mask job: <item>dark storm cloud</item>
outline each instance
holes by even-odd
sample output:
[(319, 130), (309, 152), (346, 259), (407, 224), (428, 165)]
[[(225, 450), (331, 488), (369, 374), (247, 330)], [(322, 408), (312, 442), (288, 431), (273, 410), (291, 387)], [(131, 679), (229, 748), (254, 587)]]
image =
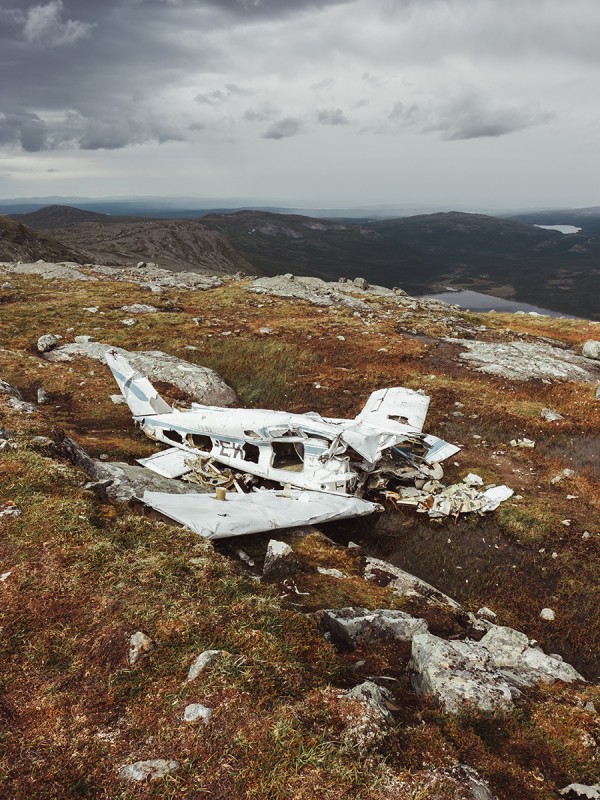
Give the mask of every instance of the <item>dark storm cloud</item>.
[(299, 119), (291, 117), (287, 117), (274, 122), (263, 134), (263, 138), (268, 139), (273, 139), (278, 140), (295, 136), (302, 132), (303, 128), (303, 122)]

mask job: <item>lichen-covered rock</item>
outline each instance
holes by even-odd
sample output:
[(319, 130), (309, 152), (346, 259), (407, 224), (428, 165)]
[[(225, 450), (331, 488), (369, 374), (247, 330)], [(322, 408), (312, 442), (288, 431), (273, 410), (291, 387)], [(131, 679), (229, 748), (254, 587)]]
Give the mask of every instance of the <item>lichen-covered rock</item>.
[(486, 648), (490, 654), (496, 666), (501, 667), (513, 666), (524, 652), (529, 646), (529, 639), (526, 634), (520, 632), (508, 627), (493, 625), (485, 636), (480, 640), (479, 645)]
[(40, 353), (44, 353), (49, 351), (53, 349), (58, 342), (58, 337), (53, 334), (46, 334), (39, 337), (37, 343), (37, 349)]
[(321, 615), (321, 628), (331, 633), (335, 640), (347, 646), (352, 648), (360, 644), (365, 644), (375, 641), (395, 640), (400, 641), (410, 641), (415, 634), (428, 632), (428, 626), (426, 620), (415, 618), (399, 610), (379, 609), (372, 611), (359, 607), (348, 607), (346, 608), (324, 610)]
[(145, 491), (166, 492), (173, 494), (197, 494), (202, 492), (201, 487), (195, 484), (178, 481), (159, 475), (141, 466), (136, 466), (121, 462), (111, 462), (93, 461), (94, 466), (93, 471), (94, 481), (86, 486), (98, 495), (119, 502), (126, 502), (135, 497), (142, 497)]
[(600, 341), (592, 340), (587, 340), (583, 345), (582, 350), (582, 354), (584, 357), (596, 360), (600, 360)]
[(125, 357), (132, 367), (151, 380), (167, 382), (175, 386), (188, 395), (196, 402), (207, 405), (230, 406), (237, 402), (237, 394), (214, 371), (206, 367), (196, 365), (161, 351), (151, 351), (131, 352), (121, 348), (95, 342), (90, 342), (86, 344), (72, 343), (56, 348), (44, 356), (48, 361), (71, 361), (73, 357), (82, 356), (103, 362), (107, 351), (112, 350)]
[(192, 723), (202, 721), (206, 726), (212, 716), (213, 712), (212, 708), (200, 704), (194, 703), (195, 704), (190, 704), (185, 707), (183, 718), (185, 722)]
[(478, 644), (458, 641), (448, 642), (430, 634), (421, 634), (413, 637), (411, 661), (408, 666), (413, 687), (417, 693), (432, 696), (439, 705), (449, 712), (454, 713), (469, 707), (489, 711), (500, 709), (509, 709), (513, 703), (513, 696), (518, 693), (502, 677), (495, 668), (489, 652)]
[(467, 351), (460, 354), (460, 359), (466, 362), (478, 371), (512, 379), (526, 381), (534, 378), (555, 381), (586, 381), (598, 376), (598, 369), (585, 358), (569, 350), (564, 350), (542, 342), (484, 342), (476, 340), (458, 339), (450, 339), (454, 343), (462, 345)]
[(198, 655), (190, 667), (187, 676), (187, 681), (193, 681), (204, 671), (208, 669), (218, 660), (223, 656), (227, 655), (227, 651), (221, 650), (207, 650)]
[(600, 784), (591, 785), (587, 785), (576, 783), (572, 783), (559, 791), (559, 794), (569, 800), (579, 800), (580, 798), (584, 800), (600, 800)]
[(346, 697), (350, 699), (355, 699), (367, 704), (379, 712), (381, 718), (387, 722), (391, 722), (393, 718), (386, 704), (386, 700), (389, 700), (390, 696), (389, 692), (372, 681), (366, 681), (361, 684), (354, 687), (350, 691), (346, 693)]
[(145, 633), (138, 631), (131, 635), (129, 642), (129, 649), (128, 658), (130, 666), (134, 666), (140, 659), (154, 648), (154, 642)]
[(287, 544), (283, 542), (275, 540), (270, 540), (267, 549), (263, 566), (263, 577), (267, 579), (282, 577), (289, 575), (302, 570), (302, 566), (295, 555), (293, 549)]
[(139, 782), (143, 781), (160, 779), (173, 772), (179, 768), (179, 764), (176, 760), (154, 759), (153, 760), (139, 761), (129, 765), (122, 766), (118, 772), (120, 778), (124, 780), (129, 780)]

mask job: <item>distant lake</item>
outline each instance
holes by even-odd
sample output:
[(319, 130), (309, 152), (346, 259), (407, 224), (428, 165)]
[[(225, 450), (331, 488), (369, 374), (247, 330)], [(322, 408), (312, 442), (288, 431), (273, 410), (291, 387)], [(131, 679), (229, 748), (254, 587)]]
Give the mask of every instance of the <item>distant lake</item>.
[(421, 296), (419, 299), (433, 299), (456, 305), (466, 310), (475, 311), (486, 311), (509, 312), (513, 313), (517, 311), (528, 312), (534, 312), (545, 315), (555, 317), (578, 318), (571, 315), (556, 311), (546, 309), (525, 303), (496, 297), (469, 290), (460, 290), (458, 291), (449, 291)]
[(537, 227), (548, 230), (555, 230), (560, 232), (564, 234), (571, 234), (579, 232), (582, 228), (570, 225), (534, 225)]

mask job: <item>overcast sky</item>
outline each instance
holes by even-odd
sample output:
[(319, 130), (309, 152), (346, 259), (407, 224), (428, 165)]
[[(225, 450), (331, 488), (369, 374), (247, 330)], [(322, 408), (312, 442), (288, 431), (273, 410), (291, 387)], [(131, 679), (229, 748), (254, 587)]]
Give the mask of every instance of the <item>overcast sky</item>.
[(391, 204), (410, 207), (479, 209), (600, 205), (600, 0), (51, 0), (37, 4), (21, 0), (0, 0), (0, 198), (45, 195), (171, 195), (254, 198), (258, 202), (308, 206)]

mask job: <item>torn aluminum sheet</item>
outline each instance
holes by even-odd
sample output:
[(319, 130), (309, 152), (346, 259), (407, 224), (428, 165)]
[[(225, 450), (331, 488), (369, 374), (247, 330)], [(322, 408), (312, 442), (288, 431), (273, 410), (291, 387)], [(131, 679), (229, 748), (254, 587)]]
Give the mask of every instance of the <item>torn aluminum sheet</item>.
[(213, 495), (201, 494), (175, 495), (157, 492), (145, 492), (143, 496), (144, 504), (209, 539), (216, 539), (319, 523), (370, 514), (377, 510), (382, 510), (381, 506), (352, 496), (344, 496), (292, 489), (275, 491), (271, 490), (258, 491), (247, 494), (228, 492), (225, 501), (217, 500)]
[(137, 459), (137, 463), (164, 477), (173, 478), (178, 478), (185, 475), (191, 471), (191, 466), (188, 464), (189, 456), (186, 452), (174, 447), (167, 450), (156, 453), (148, 457)]
[(434, 519), (474, 512), (481, 514), (496, 510), (501, 503), (509, 498), (514, 494), (513, 490), (504, 485), (498, 486), (490, 486), (482, 492), (466, 481), (471, 476), (467, 476), (465, 482), (445, 487), (437, 481), (428, 482), (421, 490), (411, 487), (403, 487), (396, 493), (386, 493), (387, 498), (395, 501), (398, 505), (415, 507), (418, 513), (426, 513)]

